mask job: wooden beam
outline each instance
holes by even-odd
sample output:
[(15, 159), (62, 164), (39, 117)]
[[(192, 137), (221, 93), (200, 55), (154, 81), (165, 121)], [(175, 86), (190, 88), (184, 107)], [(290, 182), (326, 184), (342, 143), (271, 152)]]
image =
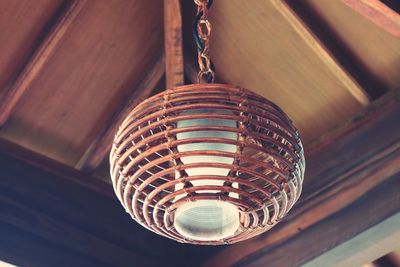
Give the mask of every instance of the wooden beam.
[(58, 21), (52, 28), (38, 48), (29, 60), (10, 89), (6, 91), (5, 96), (1, 99), (0, 106), (0, 126), (6, 122), (10, 116), (14, 108), (25, 93), (31, 86), (32, 82), (37, 78), (48, 61), (57, 49), (64, 37), (69, 27), (78, 16), (85, 4), (86, 0), (74, 0), (65, 8)]
[(322, 266), (327, 267), (332, 267), (363, 266), (364, 263), (372, 262), (393, 251), (398, 248), (400, 237), (400, 213), (399, 213), (375, 225), (366, 231), (360, 234), (316, 258), (304, 264), (303, 267), (318, 267)]
[[(398, 121), (400, 114), (400, 92), (398, 91), (375, 103), (362, 117), (354, 118), (352, 123), (330, 137), (332, 141), (322, 142), (320, 146), (316, 146), (306, 157), (307, 168), (302, 197), (284, 221), (275, 228), (261, 236), (229, 247), (208, 261), (203, 266), (264, 266), (268, 264), (274, 266), (297, 266), (319, 255), (333, 247), (340, 244), (384, 219), (400, 211), (400, 204), (398, 190), (400, 183), (400, 125)], [(319, 240), (313, 246), (311, 240)], [(291, 253), (288, 258), (286, 253)]]
[[(264, 249), (237, 264), (237, 266), (259, 267), (264, 266), (268, 263), (274, 266), (302, 266), (314, 258), (324, 253), (333, 249), (339, 244), (345, 242), (360, 233), (368, 230), (375, 225), (395, 214), (399, 214), (400, 206), (400, 201), (398, 193), (398, 189), (400, 186), (400, 176), (396, 175), (364, 195), (358, 200), (344, 209), (331, 215), (314, 226), (305, 230), (301, 229), (299, 234), (275, 246)], [(350, 258), (357, 252), (356, 247), (353, 247), (347, 251)], [(322, 266), (341, 266), (331, 262), (327, 262)], [(367, 252), (369, 247), (366, 246), (364, 251)], [(290, 258), (288, 258), (288, 251), (290, 251)], [(346, 266), (357, 266), (355, 265), (343, 265)]]
[(14, 160), (23, 162), (28, 165), (51, 173), (51, 176), (59, 177), (60, 179), (67, 180), (71, 183), (91, 191), (110, 198), (114, 198), (115, 194), (111, 186), (107, 183), (99, 179), (95, 179), (91, 176), (72, 168), (57, 161), (35, 153), (27, 149), (21, 147), (10, 142), (0, 138), (0, 156), (4, 158), (10, 158), (8, 161)]
[(384, 4), (378, 0), (342, 0), (345, 4), (367, 19), (371, 21), (380, 27), (380, 28), (398, 38), (400, 38), (400, 14), (391, 9)]
[(164, 56), (160, 56), (158, 59), (135, 88), (132, 95), (125, 105), (122, 109), (116, 110), (111, 120), (98, 136), (91, 144), (85, 153), (74, 167), (90, 172), (94, 171), (103, 161), (110, 151), (115, 132), (122, 121), (135, 106), (148, 97), (149, 97), (163, 77), (164, 73)]
[(0, 247), (0, 259), (4, 259), (18, 266), (147, 266), (151, 267), (160, 266), (188, 266), (186, 262), (194, 262), (189, 266), (197, 266), (196, 262), (200, 262), (205, 256), (205, 252), (195, 247), (186, 246), (154, 234), (133, 221), (125, 211), (115, 197), (110, 197), (113, 193), (112, 186), (78, 171), (0, 139), (0, 234), (1, 238)]
[(272, 0), (271, 3), (275, 6), (276, 10), (280, 12), (282, 16), (286, 19), (296, 33), (297, 33), (301, 36), (306, 44), (315, 51), (315, 54), (325, 63), (327, 68), (338, 77), (341, 83), (348, 89), (349, 93), (355, 97), (359, 103), (365, 105), (369, 104), (369, 100), (367, 94), (355, 80), (351, 77), (320, 40), (308, 27), (300, 18), (289, 6), (285, 1), (277, 0)]
[(165, 44), (164, 46), (165, 50), (166, 78), (166, 87), (171, 88), (175, 86), (184, 85), (183, 55), (182, 40), (182, 22), (180, 2), (179, 0), (170, 0), (168, 1), (164, 1), (164, 39)]
[[(367, 93), (371, 99), (376, 99), (383, 95), (387, 92), (387, 83), (383, 82), (379, 75), (374, 74), (371, 69), (366, 66), (362, 59), (351, 49), (343, 38), (339, 38), (335, 28), (328, 22), (326, 17), (323, 15), (315, 4), (318, 3), (325, 8), (325, 2), (309, 1), (285, 0), (290, 7), (301, 19), (326, 48), (332, 55), (341, 67), (346, 70), (349, 75), (354, 78), (357, 82)], [(327, 12), (332, 9), (327, 7), (326, 13)]]

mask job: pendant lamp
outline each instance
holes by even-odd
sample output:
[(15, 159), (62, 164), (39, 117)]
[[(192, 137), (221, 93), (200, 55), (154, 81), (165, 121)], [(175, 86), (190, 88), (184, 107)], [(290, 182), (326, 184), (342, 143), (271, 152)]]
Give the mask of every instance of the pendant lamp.
[(110, 172), (115, 193), (128, 213), (140, 224), (156, 233), (180, 242), (209, 245), (230, 244), (256, 236), (270, 229), (288, 213), (300, 196), (305, 168), (304, 152), (298, 132), (284, 112), (276, 105), (263, 97), (243, 88), (231, 85), (214, 83), (214, 73), (208, 52), (211, 26), (207, 18), (207, 12), (212, 0), (194, 0), (198, 7), (193, 29), (194, 37), (198, 47), (199, 75), (199, 83), (171, 88), (144, 101), (132, 110), (120, 126), (115, 137), (110, 155)]

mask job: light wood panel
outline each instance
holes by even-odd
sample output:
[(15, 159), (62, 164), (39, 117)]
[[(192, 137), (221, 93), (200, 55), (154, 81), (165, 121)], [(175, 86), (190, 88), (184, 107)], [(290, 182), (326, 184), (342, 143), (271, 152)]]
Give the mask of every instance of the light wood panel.
[(35, 50), (33, 54), (29, 59), (27, 63), (19, 74), (18, 73), (16, 79), (10, 86), (2, 100), (0, 107), (0, 125), (3, 125), (8, 119), (19, 101), (28, 89), (32, 86), (32, 82), (36, 79), (48, 61), (53, 55), (66, 34), (66, 31), (76, 18), (85, 4), (85, 0), (76, 0), (70, 2), (62, 11), (60, 18), (46, 35), (45, 40), (40, 43), (39, 47)]
[(337, 38), (339, 38), (357, 58), (359, 62), (365, 66), (371, 75), (375, 76), (387, 89), (395, 89), (400, 87), (400, 38), (397, 38), (384, 30), (380, 27), (358, 13), (342, 1), (316, 0), (307, 0), (305, 1), (314, 12), (322, 17), (324, 21), (334, 32)]
[(29, 55), (34, 46), (37, 45), (37, 38), (44, 32), (47, 25), (63, 2), (62, 0), (36, 0), (38, 1), (24, 0), (13, 1), (7, 0), (0, 0), (0, 59), (0, 93), (4, 94), (8, 87), (7, 82), (10, 83), (13, 76), (18, 69), (24, 65), (24, 61)]
[(341, 0), (346, 4), (364, 17), (368, 19), (380, 27), (380, 28), (398, 38), (400, 38), (400, 15), (393, 10), (388, 7), (379, 0)]
[(103, 127), (106, 127), (114, 112), (133, 92), (135, 83), (143, 77), (145, 71), (160, 57), (163, 37), (162, 30), (162, 1), (118, 0), (100, 0), (98, 1), (87, 1), (79, 15), (68, 29), (64, 38), (57, 50), (32, 83), (28, 91), (20, 101), (11, 117), (2, 130), (1, 135), (24, 146), (63, 162), (74, 165)]
[(211, 55), (216, 67), (217, 79), (250, 89), (270, 99), (283, 108), (293, 120), (300, 131), (302, 138), (306, 143), (332, 128), (345, 119), (361, 110), (368, 102), (366, 95), (360, 87), (338, 64), (325, 48), (286, 5), (283, 1), (269, 1), (255, 0), (250, 3), (237, 0), (221, 0), (215, 2), (210, 12), (213, 29), (211, 43)]

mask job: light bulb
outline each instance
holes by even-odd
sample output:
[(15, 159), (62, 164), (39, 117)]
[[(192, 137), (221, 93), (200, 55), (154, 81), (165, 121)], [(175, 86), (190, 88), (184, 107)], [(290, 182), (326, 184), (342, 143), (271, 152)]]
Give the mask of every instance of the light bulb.
[[(220, 240), (229, 236), (233, 235), (239, 226), (239, 211), (235, 205), (216, 200), (197, 200), (197, 201), (185, 203), (178, 208), (175, 214), (174, 224), (177, 231), (184, 236), (191, 239), (205, 241)], [(178, 145), (177, 149), (179, 152), (196, 151), (204, 151), (208, 150), (235, 153), (237, 150), (237, 146), (232, 144), (221, 143), (201, 142)], [(177, 129), (181, 128), (195, 126), (220, 126), (237, 128), (237, 122), (233, 120), (214, 118), (202, 118), (177, 121)], [(202, 131), (190, 131), (177, 134), (177, 140), (196, 138), (220, 138), (234, 140), (238, 139), (237, 133), (229, 131), (217, 131), (206, 130)], [(208, 155), (197, 155), (181, 157), (182, 164), (201, 163), (217, 163), (232, 164), (235, 158), (231, 157)], [(227, 168), (205, 167), (199, 167), (197, 168), (189, 168), (185, 170), (188, 176), (208, 175), (227, 176), (231, 170)], [(202, 114), (218, 114), (232, 114), (230, 110), (210, 109), (198, 109), (182, 112), (181, 115)], [(190, 181), (194, 186), (209, 185), (223, 186), (223, 180), (211, 180), (206, 179)], [(212, 190), (208, 190), (201, 193), (214, 193), (219, 191)], [(239, 197), (234, 193), (229, 193), (229, 197)], [(183, 189), (181, 184), (176, 186), (176, 190)], [(231, 186), (238, 187), (235, 183)]]

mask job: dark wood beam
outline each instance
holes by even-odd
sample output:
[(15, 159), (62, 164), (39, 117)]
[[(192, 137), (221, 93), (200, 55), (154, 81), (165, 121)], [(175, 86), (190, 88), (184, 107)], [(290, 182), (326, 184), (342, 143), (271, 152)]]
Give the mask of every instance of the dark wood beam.
[(355, 118), (338, 131), (321, 140), (319, 145), (315, 146), (307, 153), (306, 162), (307, 167), (302, 197), (289, 214), (277, 227), (259, 237), (228, 247), (208, 261), (203, 265), (208, 267), (216, 266), (220, 267), (229, 266), (263, 266), (267, 265), (276, 266), (297, 266), (344, 242), (354, 236), (394, 214), (400, 212), (400, 122), (400, 92), (396, 91), (375, 103), (363, 114)]
[(400, 38), (400, 14), (399, 14), (378, 0), (342, 0), (345, 4), (367, 19), (371, 21), (380, 27), (380, 28), (398, 38)]
[(165, 72), (165, 62), (164, 57), (162, 54), (154, 64), (149, 71), (147, 71), (143, 79), (136, 85), (132, 95), (126, 102), (125, 106), (116, 110), (110, 121), (93, 141), (85, 153), (78, 162), (75, 167), (91, 173), (99, 166), (109, 153), (115, 132), (122, 121), (135, 106), (148, 97), (149, 97), (161, 80)]
[(381, 257), (390, 253), (398, 248), (400, 237), (400, 213), (392, 216), (377, 224), (347, 241), (304, 264), (303, 267), (318, 267), (322, 266), (326, 267), (349, 266), (364, 266), (365, 263), (372, 262)]
[(182, 20), (180, 2), (179, 0), (171, 0), (167, 1), (164, 1), (164, 39), (166, 74), (166, 87), (171, 88), (175, 86), (184, 85), (183, 55), (182, 40)]
[[(318, 256), (333, 249), (338, 245), (369, 229), (394, 214), (399, 214), (400, 208), (400, 199), (398, 193), (398, 189), (400, 186), (400, 174), (392, 177), (372, 190), (366, 193), (356, 201), (339, 212), (337, 212), (313, 226), (307, 229), (299, 229), (300, 233), (294, 236), (278, 245), (260, 250), (257, 255), (253, 255), (236, 264), (235, 266), (241, 266), (260, 267), (269, 264), (272, 266), (307, 266), (306, 263)], [(347, 254), (360, 253), (352, 247), (349, 247)], [(325, 264), (313, 266), (337, 266), (334, 261)], [(357, 266), (355, 265), (338, 265), (341, 266)], [(364, 253), (368, 252), (368, 247), (366, 247)]]
[(14, 108), (25, 93), (31, 86), (33, 81), (38, 77), (44, 67), (57, 49), (64, 37), (69, 27), (78, 16), (85, 4), (86, 0), (72, 0), (64, 9), (58, 20), (48, 33), (42, 42), (25, 65), (13, 84), (10, 88), (6, 90), (5, 94), (0, 101), (0, 126), (6, 122), (12, 113)]
[(197, 266), (209, 251), (197, 251), (198, 247), (183, 245), (157, 235), (145, 229), (133, 221), (113, 195), (112, 186), (85, 174), (47, 158), (38, 155), (6, 141), (0, 139), (0, 234), (1, 238), (0, 247), (0, 258), (20, 266), (175, 266), (187, 266), (187, 262), (193, 262), (190, 266)]

